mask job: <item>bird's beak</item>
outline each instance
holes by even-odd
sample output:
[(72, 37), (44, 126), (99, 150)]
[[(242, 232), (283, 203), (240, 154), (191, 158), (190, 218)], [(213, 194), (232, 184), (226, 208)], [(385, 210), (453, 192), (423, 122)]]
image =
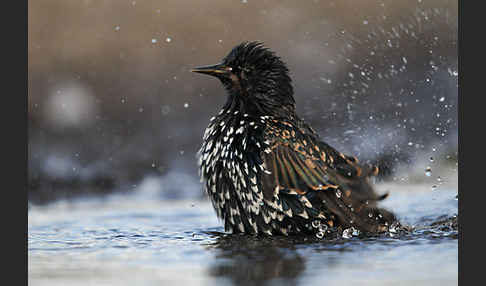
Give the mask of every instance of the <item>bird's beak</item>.
[(192, 72), (200, 73), (215, 76), (226, 74), (230, 73), (229, 72), (228, 68), (225, 65), (221, 64), (217, 64), (215, 65), (199, 67), (191, 69)]

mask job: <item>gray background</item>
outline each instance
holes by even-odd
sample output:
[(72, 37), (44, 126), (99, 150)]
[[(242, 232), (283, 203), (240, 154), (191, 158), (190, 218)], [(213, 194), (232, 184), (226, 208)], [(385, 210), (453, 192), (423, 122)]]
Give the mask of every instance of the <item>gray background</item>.
[(458, 30), (457, 1), (432, 0), (428, 1), (353, 1), (349, 0), (337, 1), (158, 1), (92, 0), (78, 1), (44, 0), (28, 2), (28, 101), (29, 201), (39, 204), (63, 197), (134, 190), (144, 178), (163, 178), (165, 196), (172, 198), (203, 195), (198, 181), (195, 155), (210, 117), (217, 113), (225, 100), (224, 90), (217, 80), (188, 72), (194, 66), (217, 63), (234, 46), (244, 40), (261, 40), (288, 64), (293, 80), (298, 112), (320, 133), (325, 141), (342, 151), (379, 164), (384, 179), (390, 178), (399, 165), (413, 166), (420, 159), (432, 157), (436, 163), (454, 161), (457, 155), (458, 47)]

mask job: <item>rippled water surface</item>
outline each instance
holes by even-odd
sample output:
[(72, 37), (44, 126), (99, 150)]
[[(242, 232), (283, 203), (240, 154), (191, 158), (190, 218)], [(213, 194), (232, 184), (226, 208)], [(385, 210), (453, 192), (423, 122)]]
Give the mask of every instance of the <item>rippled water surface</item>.
[(413, 226), (413, 232), (406, 234), (390, 234), (374, 238), (356, 238), (325, 241), (309, 238), (279, 238), (265, 239), (246, 236), (224, 234), (208, 200), (162, 200), (146, 194), (115, 195), (104, 199), (82, 199), (70, 202), (62, 201), (43, 206), (30, 206), (28, 216), (28, 275), (29, 285), (173, 285), (306, 285), (458, 285), (457, 187), (449, 186), (432, 189), (427, 185), (400, 185), (380, 184), (378, 190), (389, 190), (391, 195), (382, 205), (396, 212), (402, 223)]

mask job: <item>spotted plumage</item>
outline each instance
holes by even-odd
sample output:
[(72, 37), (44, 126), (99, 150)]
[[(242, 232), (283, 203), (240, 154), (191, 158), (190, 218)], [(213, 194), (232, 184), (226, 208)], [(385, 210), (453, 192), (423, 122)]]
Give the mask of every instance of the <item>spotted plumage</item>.
[(200, 177), (219, 218), (223, 219), (225, 231), (236, 233), (249, 233), (273, 235), (281, 234), (286, 235), (302, 233), (323, 237), (332, 233), (346, 234), (352, 232), (376, 233), (386, 231), (390, 225), (396, 221), (393, 214), (376, 206), (376, 202), (386, 196), (377, 196), (367, 178), (378, 173), (378, 168), (360, 164), (356, 158), (341, 153), (319, 139), (319, 135), (296, 114), (291, 81), (286, 66), (277, 55), (257, 42), (244, 42), (233, 49), (223, 60), (221, 64), (198, 68), (193, 71), (218, 77), (227, 91), (228, 99), (218, 115), (212, 118), (203, 136), (203, 143), (198, 153)]

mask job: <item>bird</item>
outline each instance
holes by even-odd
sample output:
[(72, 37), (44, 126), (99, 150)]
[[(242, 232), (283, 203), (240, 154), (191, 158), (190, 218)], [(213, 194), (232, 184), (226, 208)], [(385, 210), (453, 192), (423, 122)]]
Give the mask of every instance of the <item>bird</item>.
[(323, 141), (315, 130), (297, 115), (292, 82), (289, 70), (281, 58), (259, 41), (246, 41), (236, 45), (219, 64), (194, 68), (190, 71), (215, 77), (223, 84), (226, 101), (217, 115), (211, 118), (203, 136), (203, 142), (197, 154), (199, 176), (218, 218), (223, 222), (225, 232), (268, 236), (313, 235), (319, 238), (340, 236), (373, 235), (389, 231), (391, 226), (396, 227), (398, 222), (393, 212), (377, 207), (377, 202), (383, 200), (388, 194), (378, 195), (370, 181), (370, 177), (377, 175), (379, 171), (378, 167), (367, 164), (361, 164), (355, 156), (345, 155)]

